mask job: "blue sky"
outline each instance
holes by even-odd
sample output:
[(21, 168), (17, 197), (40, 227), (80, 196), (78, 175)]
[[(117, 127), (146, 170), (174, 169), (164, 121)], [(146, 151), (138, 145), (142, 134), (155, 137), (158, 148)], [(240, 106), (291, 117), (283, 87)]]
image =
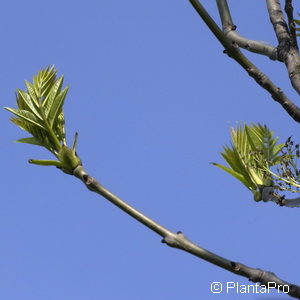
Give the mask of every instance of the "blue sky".
[[(222, 48), (187, 1), (93, 1), (77, 2), (55, 0), (48, 2), (28, 0), (23, 2), (11, 0), (3, 4), (0, 13), (0, 33), (2, 57), (0, 77), (2, 85), (0, 96), (2, 106), (15, 107), (15, 89), (24, 87), (24, 79), (30, 80), (35, 73), (42, 68), (54, 64), (70, 88), (65, 108), (67, 134), (70, 142), (75, 131), (79, 132), (78, 152), (87, 170), (113, 192), (164, 226), (174, 231), (181, 230), (192, 240), (207, 249), (220, 255), (253, 267), (272, 271), (285, 280), (299, 284), (298, 273), (300, 265), (297, 256), (299, 245), (294, 232), (299, 226), (299, 209), (280, 208), (270, 203), (255, 203), (250, 192), (237, 181), (209, 163), (222, 161), (219, 154), (224, 144), (229, 142), (229, 128), (242, 122), (267, 124), (283, 141), (291, 135), (299, 142), (299, 127), (237, 64), (222, 53)], [(241, 295), (234, 292), (215, 295), (210, 292), (210, 284), (215, 281), (250, 284), (245, 278), (237, 276), (190, 255), (160, 243), (161, 238), (97, 195), (87, 190), (82, 183), (52, 167), (41, 167), (27, 164), (29, 158), (51, 158), (50, 154), (41, 148), (12, 142), (27, 135), (8, 121), (9, 113), (5, 110), (0, 111), (2, 158), (0, 215), (0, 298), (8, 300), (79, 300), (222, 299), (282, 299), (287, 297), (275, 292), (268, 295), (258, 294)], [(230, 1), (234, 21), (243, 35), (275, 45), (276, 41), (263, 0), (243, 1), (243, 6)], [(298, 98), (291, 88), (284, 65), (256, 55), (246, 54), (264, 71), (299, 105)], [(217, 13), (214, 1), (202, 1), (215, 18)]]

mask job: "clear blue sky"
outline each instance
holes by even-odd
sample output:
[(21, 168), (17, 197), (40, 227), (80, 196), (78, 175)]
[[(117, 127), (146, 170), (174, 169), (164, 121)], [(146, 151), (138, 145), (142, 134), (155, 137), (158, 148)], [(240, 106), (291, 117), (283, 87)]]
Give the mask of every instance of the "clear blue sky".
[[(78, 152), (89, 172), (115, 193), (150, 217), (174, 231), (181, 230), (192, 240), (210, 251), (250, 266), (272, 271), (285, 280), (299, 284), (299, 242), (297, 236), (300, 210), (277, 207), (271, 203), (255, 203), (250, 192), (237, 181), (209, 163), (213, 161), (222, 163), (219, 153), (229, 138), (229, 128), (241, 122), (259, 122), (267, 125), (284, 140), (291, 135), (299, 141), (299, 127), (237, 64), (222, 53), (223, 49), (205, 26), (187, 0), (177, 1), (57, 1), (12, 1), (3, 2), (0, 12), (1, 68), (1, 105), (15, 107), (15, 88), (24, 88), (24, 79), (29, 80), (41, 68), (54, 64), (71, 87), (65, 107), (67, 133), (70, 142), (75, 131), (79, 132)], [(27, 135), (7, 120), (10, 114), (2, 109), (0, 113), (2, 158), (0, 216), (0, 299), (11, 300), (145, 300), (250, 299), (285, 299), (284, 295), (275, 292), (268, 295), (214, 294), (210, 293), (210, 285), (213, 281), (249, 284), (247, 280), (185, 253), (160, 243), (161, 238), (129, 217), (102, 198), (86, 189), (82, 183), (52, 167), (41, 167), (27, 164), (29, 158), (51, 158), (50, 154), (41, 148), (12, 142)], [(267, 14), (264, 1), (255, 0), (239, 4), (229, 1), (234, 19), (240, 32), (248, 37), (275, 44), (276, 40)], [(284, 65), (265, 58), (249, 54), (250, 58), (278, 84), (299, 105), (299, 98), (291, 88)], [(215, 18), (217, 13), (214, 1), (202, 1)]]

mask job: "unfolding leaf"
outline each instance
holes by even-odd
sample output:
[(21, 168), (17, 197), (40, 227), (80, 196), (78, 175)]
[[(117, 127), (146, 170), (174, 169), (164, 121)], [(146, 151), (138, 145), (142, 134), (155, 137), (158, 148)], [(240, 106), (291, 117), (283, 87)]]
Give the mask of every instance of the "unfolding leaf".
[(40, 105), (38, 95), (36, 94), (36, 90), (32, 84), (30, 82), (26, 81), (25, 82), (25, 83), (28, 93), (30, 96), (32, 100), (38, 108)]
[(30, 138), (24, 138), (16, 140), (16, 142), (31, 144), (41, 146), (43, 146), (37, 139), (33, 137), (28, 137)]
[(56, 121), (58, 116), (62, 110), (63, 105), (68, 91), (68, 87), (67, 87), (61, 91), (60, 92), (55, 98), (53, 101), (47, 116), (51, 127), (53, 127), (53, 126)]
[(62, 76), (55, 80), (51, 86), (51, 88), (47, 94), (43, 102), (43, 104), (45, 111), (45, 115), (48, 117), (50, 111), (54, 101), (60, 92), (63, 82), (63, 76)]
[(215, 163), (211, 163), (214, 165), (220, 168), (228, 173), (243, 183), (247, 188), (251, 190), (253, 186), (252, 186), (251, 182), (246, 181), (244, 177), (239, 173), (233, 170), (232, 169), (222, 165)]
[(256, 124), (250, 125), (252, 126), (245, 125), (236, 129), (231, 129), (231, 136), (232, 142), (231, 147), (225, 146), (224, 150), (221, 154), (229, 166), (228, 167), (218, 164), (214, 164), (233, 176), (239, 180), (250, 189), (253, 191), (257, 191), (262, 186), (268, 186), (272, 185), (272, 176), (266, 170), (272, 165), (276, 163), (283, 145), (277, 145), (277, 138), (273, 138), (273, 133), (264, 125)]
[(18, 107), (21, 109), (29, 110), (31, 112), (38, 118), (41, 120), (43, 119), (38, 111), (38, 108), (35, 106), (33, 101), (31, 101), (30, 95), (25, 92), (25, 91), (17, 89), (17, 99)]
[(31, 163), (43, 165), (54, 165), (60, 168), (68, 174), (72, 174), (74, 168), (81, 162), (75, 151), (76, 141), (76, 136), (72, 149), (67, 147), (65, 132), (65, 123), (63, 109), (63, 105), (68, 91), (68, 87), (62, 89), (64, 77), (56, 77), (56, 71), (53, 67), (49, 67), (40, 71), (37, 75), (33, 77), (33, 84), (25, 80), (26, 91), (21, 90), (17, 90), (17, 109), (5, 108), (16, 116), (10, 119), (15, 124), (33, 136), (20, 139), (17, 142), (43, 146), (54, 154), (58, 159), (58, 161), (42, 160), (30, 160)]
[(5, 109), (11, 112), (25, 121), (30, 123), (43, 129), (45, 129), (38, 119), (36, 118), (34, 114), (28, 111), (19, 109), (14, 109), (6, 107), (5, 108)]

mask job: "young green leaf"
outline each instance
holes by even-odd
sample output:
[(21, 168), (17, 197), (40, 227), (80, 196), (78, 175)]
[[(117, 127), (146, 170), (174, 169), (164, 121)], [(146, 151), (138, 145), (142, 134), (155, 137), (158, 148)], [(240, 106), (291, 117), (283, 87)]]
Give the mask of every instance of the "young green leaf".
[(14, 109), (6, 107), (5, 109), (6, 109), (14, 114), (26, 122), (30, 123), (35, 126), (39, 127), (43, 129), (45, 129), (42, 122), (36, 118), (34, 114), (29, 111), (24, 110), (20, 109)]
[(75, 150), (77, 134), (75, 136), (75, 140), (72, 149), (67, 147), (65, 132), (65, 123), (63, 110), (63, 106), (69, 87), (63, 88), (64, 77), (56, 77), (57, 72), (53, 67), (49, 67), (40, 71), (37, 75), (33, 77), (33, 84), (25, 80), (26, 91), (21, 90), (17, 90), (16, 98), (18, 107), (15, 109), (6, 107), (6, 109), (15, 115), (11, 120), (15, 124), (32, 135), (32, 137), (24, 138), (17, 140), (19, 142), (42, 146), (54, 154), (58, 160), (30, 160), (31, 163), (42, 165), (53, 165), (58, 167), (68, 174), (72, 174), (74, 169), (82, 162), (77, 155)]
[(16, 142), (22, 143), (26, 143), (34, 145), (42, 146), (42, 145), (37, 139), (33, 137), (28, 137), (30, 138), (24, 138), (16, 140)]
[(273, 185), (272, 173), (268, 172), (270, 166), (276, 164), (281, 156), (280, 152), (283, 146), (284, 145), (277, 145), (277, 138), (273, 138), (273, 133), (265, 126), (258, 124), (252, 124), (251, 126), (245, 125), (236, 129), (231, 128), (231, 147), (225, 146), (224, 150), (221, 154), (229, 166), (225, 166), (218, 164), (212, 163), (222, 169), (240, 181), (249, 189), (253, 192), (256, 201), (259, 201), (259, 195), (262, 196), (259, 191), (261, 187)]

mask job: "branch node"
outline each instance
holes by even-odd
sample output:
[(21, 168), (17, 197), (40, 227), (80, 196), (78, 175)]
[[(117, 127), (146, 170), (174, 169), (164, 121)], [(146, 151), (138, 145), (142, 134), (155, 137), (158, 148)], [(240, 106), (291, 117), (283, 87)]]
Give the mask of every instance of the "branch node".
[(86, 185), (89, 185), (93, 180), (94, 179), (90, 176), (86, 174), (84, 174), (83, 177), (82, 177)]
[(185, 249), (182, 245), (182, 241), (185, 240), (186, 240), (186, 238), (182, 232), (180, 231), (179, 230), (176, 234), (172, 233), (169, 234), (164, 237), (161, 242), (164, 243), (165, 243), (169, 246), (173, 248), (176, 248), (185, 250)]
[(233, 270), (235, 271), (239, 271), (240, 269), (240, 264), (236, 262), (232, 261), (230, 263), (232, 267)]
[(232, 44), (233, 48), (238, 49), (239, 49), (239, 45), (234, 41), (232, 41)]
[(262, 189), (262, 198), (263, 202), (273, 201), (274, 195), (274, 188), (271, 186), (264, 186)]

